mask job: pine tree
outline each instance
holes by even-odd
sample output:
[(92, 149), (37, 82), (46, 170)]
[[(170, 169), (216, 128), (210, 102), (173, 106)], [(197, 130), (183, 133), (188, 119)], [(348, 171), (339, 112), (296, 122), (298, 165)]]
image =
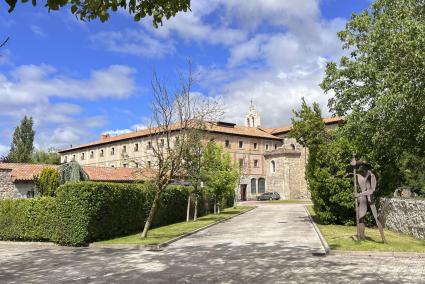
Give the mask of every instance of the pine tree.
[(31, 162), (31, 158), (34, 148), (33, 144), (35, 133), (33, 129), (33, 118), (25, 116), (22, 120), (19, 126), (17, 126), (14, 132), (10, 151), (7, 157), (7, 161), (9, 162), (24, 163)]

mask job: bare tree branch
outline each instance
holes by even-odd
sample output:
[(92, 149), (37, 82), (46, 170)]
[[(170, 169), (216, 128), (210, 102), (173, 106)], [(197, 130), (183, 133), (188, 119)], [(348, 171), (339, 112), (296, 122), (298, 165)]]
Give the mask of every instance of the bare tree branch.
[(10, 37), (8, 37), (0, 44), (0, 48), (4, 47), (10, 39)]

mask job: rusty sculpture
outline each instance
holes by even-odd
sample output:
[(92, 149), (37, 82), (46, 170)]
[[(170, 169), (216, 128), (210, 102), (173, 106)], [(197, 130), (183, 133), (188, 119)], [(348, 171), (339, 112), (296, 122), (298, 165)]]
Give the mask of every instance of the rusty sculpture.
[[(370, 208), (380, 233), (383, 242), (386, 243), (386, 241), (381, 223), (378, 219), (378, 214), (373, 197), (376, 187), (376, 178), (374, 174), (370, 171), (368, 163), (364, 161), (357, 161), (354, 155), (351, 164), (353, 168), (353, 173), (349, 175), (354, 177), (354, 191), (355, 203), (356, 215), (357, 235), (357, 239), (360, 241), (365, 239), (365, 228), (364, 219), (367, 213), (368, 207), (368, 203)], [(361, 191), (359, 193), (357, 185), (359, 186)], [(357, 173), (360, 169), (361, 173)]]

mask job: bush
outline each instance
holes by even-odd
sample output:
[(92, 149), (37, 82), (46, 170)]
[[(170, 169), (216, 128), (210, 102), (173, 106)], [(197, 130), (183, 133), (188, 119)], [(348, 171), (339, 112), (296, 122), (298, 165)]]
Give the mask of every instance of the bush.
[(36, 176), (34, 176), (34, 181), (36, 188), (37, 192), (42, 196), (54, 196), (56, 191), (59, 186), (59, 172), (55, 169), (47, 167), (41, 171), (40, 175)]
[(0, 200), (0, 240), (40, 241), (50, 240), (54, 232), (56, 223), (55, 210), (56, 206), (55, 199), (50, 197), (39, 197), (41, 198), (27, 199), (12, 199)]
[[(83, 245), (93, 241), (106, 239), (139, 231), (143, 228), (144, 222), (149, 212), (154, 195), (154, 191), (151, 186), (142, 184), (128, 184), (85, 182), (79, 182), (65, 184), (59, 188), (57, 196), (58, 227), (54, 236), (54, 241), (63, 245)], [(154, 220), (154, 226), (164, 225), (184, 220), (188, 191), (180, 187), (171, 186), (162, 193), (159, 208)]]

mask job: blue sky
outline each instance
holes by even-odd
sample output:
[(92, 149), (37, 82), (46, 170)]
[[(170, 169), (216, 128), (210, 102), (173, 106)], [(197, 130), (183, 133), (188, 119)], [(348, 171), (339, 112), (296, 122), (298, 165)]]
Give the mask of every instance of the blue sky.
[(270, 127), (288, 125), (293, 109), (299, 106), (302, 97), (321, 104), (324, 114), (328, 115), (326, 105), (330, 95), (325, 95), (318, 86), (327, 60), (335, 60), (343, 54), (336, 32), (342, 29), (352, 13), (361, 11), (370, 4), (370, 0), (192, 0), (192, 12), (179, 14), (157, 29), (153, 28), (149, 18), (137, 23), (124, 11), (113, 14), (108, 22), (79, 22), (67, 9), (49, 13), (40, 5), (34, 8), (29, 4), (18, 4), (15, 11), (9, 15), (5, 2), (0, 3), (0, 38), (11, 36), (10, 42), (0, 52), (0, 154), (7, 152), (14, 128), (25, 114), (35, 119), (36, 147), (46, 148), (51, 147), (61, 148), (94, 140), (103, 132), (120, 133), (143, 127), (150, 115), (149, 106), (151, 100), (150, 81), (154, 70), (167, 81), (172, 82), (179, 71), (186, 69), (188, 58), (192, 60), (198, 83), (194, 89), (203, 95), (220, 98), (225, 108), (225, 120), (240, 123), (251, 99), (262, 115), (263, 126)]

